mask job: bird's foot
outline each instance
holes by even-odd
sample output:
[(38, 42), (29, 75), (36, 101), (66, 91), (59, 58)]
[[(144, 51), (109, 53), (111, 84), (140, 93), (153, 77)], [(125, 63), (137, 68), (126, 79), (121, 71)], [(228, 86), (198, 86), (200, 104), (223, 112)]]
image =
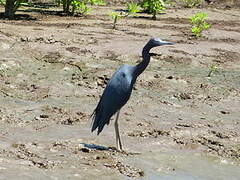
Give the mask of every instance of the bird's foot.
[(122, 149), (121, 149), (114, 147), (108, 147), (109, 150), (112, 151), (120, 153), (126, 155), (138, 155), (142, 153), (139, 152), (129, 152)]
[(117, 151), (118, 149), (116, 147), (110, 146), (109, 145), (108, 150), (113, 151)]
[(108, 147), (109, 150), (118, 152), (122, 152), (124, 150), (114, 147)]

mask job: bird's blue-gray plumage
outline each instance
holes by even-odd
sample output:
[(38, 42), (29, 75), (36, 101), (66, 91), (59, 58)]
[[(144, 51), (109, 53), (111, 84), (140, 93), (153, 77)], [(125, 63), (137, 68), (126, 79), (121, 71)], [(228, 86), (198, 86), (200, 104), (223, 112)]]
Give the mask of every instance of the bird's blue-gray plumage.
[(170, 45), (174, 43), (167, 42), (157, 38), (153, 38), (143, 47), (142, 53), (143, 61), (135, 66), (124, 65), (119, 68), (112, 76), (108, 83), (98, 104), (92, 115), (93, 119), (92, 131), (98, 129), (97, 134), (101, 133), (105, 125), (110, 123), (110, 118), (118, 111), (124, 106), (129, 99), (132, 92), (133, 86), (138, 76), (145, 70), (148, 65), (150, 61), (150, 56), (149, 52), (151, 48), (158, 46), (165, 45)]
[(124, 106), (130, 97), (132, 90), (132, 88), (136, 80), (133, 75), (134, 71), (134, 67), (132, 66), (127, 65), (123, 65), (114, 73), (108, 83), (98, 104), (95, 110), (94, 109), (93, 117), (94, 123), (93, 121), (92, 131), (94, 131), (97, 127), (98, 129), (98, 135), (103, 129), (105, 124), (109, 124), (110, 120), (111, 117), (123, 106)]

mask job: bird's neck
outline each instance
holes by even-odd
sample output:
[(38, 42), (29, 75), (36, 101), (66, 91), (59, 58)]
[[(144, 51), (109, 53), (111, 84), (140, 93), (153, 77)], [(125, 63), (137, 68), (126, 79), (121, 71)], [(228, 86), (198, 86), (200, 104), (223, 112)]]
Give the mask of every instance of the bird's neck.
[(138, 64), (135, 66), (135, 71), (136, 77), (140, 75), (146, 68), (148, 65), (150, 61), (150, 56), (149, 52), (151, 48), (150, 48), (147, 46), (145, 46), (142, 51), (142, 56), (143, 60)]

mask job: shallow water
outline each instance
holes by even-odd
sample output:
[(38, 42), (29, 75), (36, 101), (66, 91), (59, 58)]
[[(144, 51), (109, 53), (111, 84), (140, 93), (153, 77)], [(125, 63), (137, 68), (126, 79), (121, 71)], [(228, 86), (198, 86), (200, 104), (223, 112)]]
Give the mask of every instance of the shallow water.
[(134, 160), (136, 165), (140, 163), (145, 172), (145, 176), (139, 179), (151, 179), (149, 180), (165, 179), (174, 180), (172, 179), (183, 180), (200, 180), (204, 179), (211, 180), (223, 180), (228, 179), (235, 180), (239, 179), (240, 175), (240, 168), (238, 165), (234, 165), (233, 162), (215, 157), (211, 156), (203, 156), (199, 154), (195, 154), (192, 152), (180, 150), (172, 151), (163, 151), (156, 149), (152, 150), (152, 151), (141, 155)]

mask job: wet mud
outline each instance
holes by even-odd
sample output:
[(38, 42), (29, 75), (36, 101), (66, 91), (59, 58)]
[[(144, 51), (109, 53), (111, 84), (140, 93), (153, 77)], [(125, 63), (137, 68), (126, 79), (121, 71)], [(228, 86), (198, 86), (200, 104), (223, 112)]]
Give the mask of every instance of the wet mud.
[[(169, 9), (166, 14), (159, 15), (156, 21), (150, 20), (147, 14), (142, 14), (137, 18), (131, 17), (118, 20), (116, 31), (112, 29), (112, 19), (106, 15), (107, 11), (123, 7), (112, 7), (100, 7), (85, 18), (81, 17), (66, 17), (35, 12), (29, 13), (31, 20), (27, 21), (20, 19), (9, 21), (5, 19), (0, 19), (0, 162), (0, 179), (36, 179), (223, 179), (237, 179), (240, 175), (240, 116), (239, 112), (240, 102), (240, 38), (239, 9)], [(141, 50), (150, 37), (157, 37), (177, 43), (173, 46), (160, 47), (152, 50), (152, 58), (149, 66), (136, 82), (131, 99), (121, 111), (120, 116), (120, 131), (125, 151), (121, 153), (115, 149), (115, 137), (113, 123), (105, 128), (100, 136), (90, 132), (91, 121), (90, 117), (112, 73), (122, 64), (137, 64), (141, 59)], [(197, 39), (191, 35), (190, 25), (187, 17), (201, 10), (206, 11), (209, 15), (209, 21), (211, 28), (203, 33), (203, 38)]]

